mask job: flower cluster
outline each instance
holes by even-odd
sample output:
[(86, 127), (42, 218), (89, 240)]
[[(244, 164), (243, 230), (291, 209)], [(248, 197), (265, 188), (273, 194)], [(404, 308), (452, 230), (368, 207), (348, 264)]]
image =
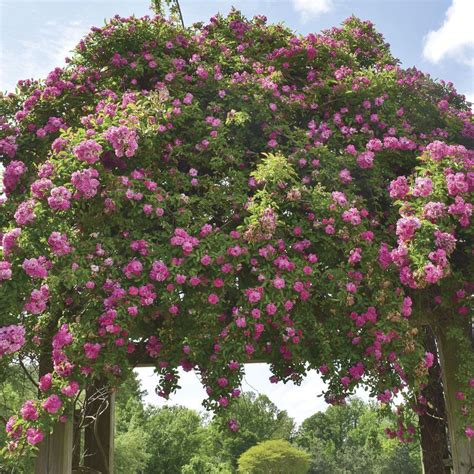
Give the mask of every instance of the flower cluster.
[(0, 327), (0, 358), (5, 355), (12, 354), (20, 350), (25, 343), (25, 330), (24, 326), (14, 325), (4, 327)]

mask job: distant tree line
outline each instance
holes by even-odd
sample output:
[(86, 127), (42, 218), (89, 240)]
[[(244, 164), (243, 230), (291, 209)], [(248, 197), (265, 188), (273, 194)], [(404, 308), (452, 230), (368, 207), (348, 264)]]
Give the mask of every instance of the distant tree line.
[[(252, 474), (279, 473), (286, 474), (421, 474), (420, 447), (417, 439), (411, 444), (402, 444), (384, 436), (382, 427), (393, 426), (397, 419), (389, 412), (382, 412), (375, 404), (352, 398), (346, 406), (330, 406), (325, 412), (318, 412), (308, 418), (298, 427), (286, 411), (278, 409), (266, 395), (257, 395), (251, 392), (243, 393), (236, 405), (232, 407), (234, 419), (238, 420), (239, 429), (234, 433), (227, 429), (222, 430), (218, 420), (181, 406), (158, 407), (146, 406), (143, 401), (144, 393), (137, 378), (132, 378), (117, 392), (115, 438), (115, 474), (229, 474), (233, 473)], [(25, 376), (23, 371), (10, 368), (6, 383), (0, 387), (0, 417), (7, 419), (35, 389)], [(18, 465), (16, 473), (33, 473), (33, 459), (25, 457)], [(13, 473), (3, 469), (0, 457), (0, 473)], [(6, 434), (0, 432), (0, 443)]]
[[(220, 430), (218, 421), (199, 414), (193, 410), (179, 406), (158, 408), (144, 406), (139, 386), (136, 381), (128, 386), (117, 396), (115, 461), (117, 474), (183, 474), (274, 473), (278, 472), (292, 474), (307, 472), (311, 474), (421, 474), (420, 446), (417, 438), (413, 443), (402, 444), (385, 436), (381, 427), (392, 427), (397, 418), (389, 412), (381, 412), (375, 404), (352, 398), (346, 406), (330, 406), (325, 412), (318, 412), (308, 418), (298, 427), (286, 411), (278, 409), (266, 395), (257, 395), (251, 392), (243, 394), (237, 404), (232, 409), (239, 424), (239, 430), (234, 433), (228, 430)], [(273, 456), (282, 456), (280, 471), (266, 470), (261, 466), (252, 468), (255, 459), (268, 464), (272, 462), (271, 451)], [(264, 443), (269, 440), (289, 442), (300, 454), (289, 451), (285, 443)], [(309, 469), (298, 471), (297, 464), (306, 465), (305, 458)], [(282, 459), (288, 459), (289, 466), (286, 471)]]

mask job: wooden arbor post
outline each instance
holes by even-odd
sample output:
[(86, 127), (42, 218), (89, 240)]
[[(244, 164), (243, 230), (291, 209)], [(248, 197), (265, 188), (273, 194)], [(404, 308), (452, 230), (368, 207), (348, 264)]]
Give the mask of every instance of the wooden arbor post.
[(57, 422), (55, 426), (52, 434), (46, 436), (40, 445), (40, 449), (37, 457), (35, 461), (35, 474), (71, 474), (72, 470), (73, 425), (72, 416), (65, 422)]
[(114, 416), (115, 408), (115, 392), (111, 391), (104, 383), (98, 382), (89, 387), (86, 391), (86, 423), (84, 441), (84, 466), (102, 474), (113, 474), (114, 428), (115, 420)]

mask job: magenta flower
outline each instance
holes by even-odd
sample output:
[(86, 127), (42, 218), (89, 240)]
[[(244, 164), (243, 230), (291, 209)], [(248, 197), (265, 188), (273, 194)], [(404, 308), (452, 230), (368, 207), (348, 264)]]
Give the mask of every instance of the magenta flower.
[(26, 438), (28, 443), (32, 445), (35, 445), (39, 443), (44, 440), (44, 435), (42, 431), (38, 428), (28, 428), (26, 431)]
[(53, 414), (57, 412), (62, 406), (62, 402), (58, 395), (54, 394), (52, 395), (51, 395), (44, 401), (42, 405), (43, 407), (48, 413)]

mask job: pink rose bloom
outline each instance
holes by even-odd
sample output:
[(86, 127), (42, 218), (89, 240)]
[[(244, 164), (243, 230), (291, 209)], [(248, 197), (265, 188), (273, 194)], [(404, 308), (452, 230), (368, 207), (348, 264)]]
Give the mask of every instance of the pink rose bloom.
[(3, 280), (7, 280), (11, 279), (12, 275), (11, 266), (10, 262), (4, 261), (0, 261), (0, 281)]
[(44, 375), (40, 378), (39, 384), (39, 388), (41, 391), (45, 391), (50, 389), (52, 385), (52, 375), (53, 374), (49, 373)]
[(431, 352), (427, 352), (425, 353), (424, 364), (426, 368), (428, 368), (432, 367), (434, 362), (434, 356)]
[(36, 278), (45, 279), (48, 275), (48, 271), (52, 266), (51, 262), (44, 257), (45, 256), (41, 256), (37, 258), (25, 259), (22, 265), (22, 267), (29, 277)]
[(357, 162), (360, 168), (364, 169), (368, 169), (373, 167), (373, 163), (375, 155), (372, 151), (368, 151), (361, 153), (357, 158)]
[(34, 421), (38, 419), (39, 415), (37, 410), (32, 400), (27, 400), (23, 405), (20, 411), (21, 415), (24, 420), (29, 420)]
[(61, 389), (61, 393), (66, 396), (69, 397), (73, 397), (79, 390), (79, 383), (76, 381), (71, 381), (70, 383)]
[(73, 152), (79, 160), (87, 162), (89, 164), (93, 164), (98, 161), (100, 156), (102, 152), (102, 146), (94, 140), (87, 140), (80, 143), (73, 148)]
[(58, 232), (52, 232), (48, 239), (48, 243), (53, 253), (57, 256), (63, 256), (68, 254), (72, 252), (72, 248), (69, 243), (67, 236)]
[(97, 358), (102, 347), (100, 343), (95, 343), (95, 344), (87, 342), (83, 345), (86, 358), (91, 359), (95, 359)]
[(42, 431), (40, 429), (34, 428), (28, 428), (26, 431), (27, 442), (32, 445), (35, 445), (39, 443), (44, 439), (44, 435)]
[(30, 199), (21, 203), (20, 203), (14, 215), (16, 222), (19, 226), (23, 226), (31, 223), (35, 221), (36, 217), (34, 210), (35, 202), (33, 199)]
[(213, 293), (208, 296), (208, 302), (213, 305), (217, 304), (219, 300), (219, 296)]
[(51, 395), (44, 401), (42, 405), (43, 407), (48, 413), (53, 414), (57, 412), (61, 407), (62, 403), (58, 395), (54, 394), (52, 395)]
[(433, 183), (431, 179), (429, 178), (416, 178), (415, 181), (415, 186), (412, 192), (413, 196), (420, 197), (426, 197), (430, 195), (433, 189)]
[(52, 189), (51, 188), (50, 195), (47, 200), (49, 205), (51, 209), (59, 211), (66, 210), (70, 208), (70, 202), (72, 195), (68, 189), (63, 186), (60, 186)]
[(278, 277), (273, 280), (273, 286), (278, 289), (281, 289), (285, 287), (285, 280), (282, 278)]

